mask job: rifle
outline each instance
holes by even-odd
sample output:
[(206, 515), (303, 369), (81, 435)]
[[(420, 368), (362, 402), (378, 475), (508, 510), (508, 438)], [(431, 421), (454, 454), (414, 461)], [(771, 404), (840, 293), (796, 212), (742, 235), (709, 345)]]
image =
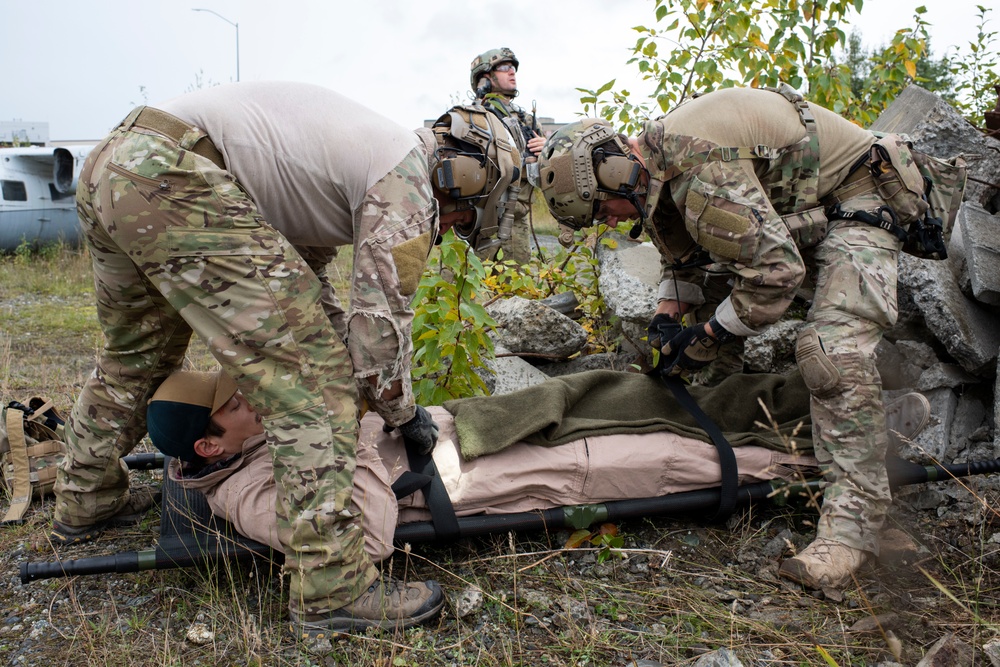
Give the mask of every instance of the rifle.
[[(164, 506), (169, 509), (161, 520), (161, 537), (159, 545), (152, 549), (64, 561), (24, 562), (20, 564), (21, 583), (54, 577), (127, 572), (208, 565), (222, 561), (241, 562), (256, 558), (270, 559), (273, 563), (283, 563), (284, 556), (266, 546), (240, 536), (225, 522), (212, 516), (202, 495), (186, 492), (174, 483), (164, 483)], [(652, 516), (687, 518), (710, 515), (718, 510), (722, 496), (721, 487), (670, 494), (654, 498), (633, 499), (512, 514), (457, 517), (460, 538), (513, 531), (586, 528), (594, 523)], [(887, 466), (891, 488), (1000, 472), (1000, 459), (947, 465), (941, 464), (926, 466), (890, 457)], [(819, 479), (798, 482), (764, 481), (738, 487), (735, 502), (738, 507), (766, 500), (782, 506), (799, 497), (811, 497), (821, 492)], [(439, 541), (433, 522), (416, 522), (398, 526), (394, 537), (397, 544)], [(190, 514), (180, 514), (175, 507), (185, 507)]]

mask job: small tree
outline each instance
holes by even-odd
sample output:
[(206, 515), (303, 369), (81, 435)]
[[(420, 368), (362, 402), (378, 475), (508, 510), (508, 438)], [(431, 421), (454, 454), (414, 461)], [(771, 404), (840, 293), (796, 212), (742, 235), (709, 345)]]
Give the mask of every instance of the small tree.
[(451, 398), (486, 394), (487, 387), (474, 369), (485, 366), (485, 359), (493, 357), (494, 349), (487, 332), (495, 327), (496, 323), (477, 300), (484, 292), (482, 285), (486, 270), (467, 244), (449, 231), (431, 258), (412, 301), (414, 305), (412, 374), (413, 390), (417, 402), (423, 405), (438, 405)]
[[(860, 98), (852, 91), (851, 69), (846, 62), (838, 62), (836, 55), (848, 45), (842, 26), (849, 24), (849, 11), (861, 11), (864, 0), (655, 0), (655, 25), (634, 27), (639, 34), (630, 62), (636, 65), (644, 79), (656, 82), (653, 97), (659, 114), (697, 93), (739, 85), (774, 86), (783, 81), (802, 91), (810, 99), (862, 124), (869, 124), (897, 93), (917, 76), (917, 64), (926, 54), (927, 35), (922, 6), (914, 15), (914, 27), (897, 31), (890, 44), (874, 55)], [(653, 110), (647, 102), (632, 103), (627, 90), (613, 90), (614, 80), (594, 90), (580, 89), (586, 113), (593, 112), (619, 124), (625, 132), (634, 133)], [(610, 94), (612, 100), (601, 103), (603, 95)], [(661, 43), (669, 46), (661, 52)]]
[(975, 125), (981, 128), (984, 124), (984, 114), (995, 107), (997, 101), (993, 88), (1000, 83), (1000, 57), (997, 52), (998, 32), (987, 30), (988, 20), (987, 15), (992, 10), (978, 4), (978, 19), (976, 39), (968, 43), (968, 56), (964, 55), (956, 48), (956, 56), (951, 61), (951, 71), (956, 81), (955, 89), (956, 97), (953, 104)]

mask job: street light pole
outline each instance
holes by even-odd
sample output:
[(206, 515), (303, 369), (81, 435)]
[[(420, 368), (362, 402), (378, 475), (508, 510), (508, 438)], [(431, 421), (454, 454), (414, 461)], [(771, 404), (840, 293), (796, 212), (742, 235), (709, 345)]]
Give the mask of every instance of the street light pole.
[(207, 12), (213, 14), (235, 28), (236, 36), (236, 82), (240, 81), (239, 50), (239, 27), (238, 22), (231, 21), (220, 14), (210, 9), (197, 8), (193, 8), (192, 11), (201, 12)]

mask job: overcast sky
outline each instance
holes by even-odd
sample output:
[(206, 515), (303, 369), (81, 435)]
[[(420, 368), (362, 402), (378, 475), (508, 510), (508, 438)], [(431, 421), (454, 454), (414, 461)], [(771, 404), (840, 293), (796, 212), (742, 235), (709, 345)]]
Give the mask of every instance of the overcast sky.
[[(649, 91), (626, 62), (637, 36), (632, 26), (653, 24), (652, 0), (270, 0), (0, 0), (0, 60), (5, 66), (0, 85), (0, 121), (48, 121), (51, 140), (99, 139), (137, 104), (154, 104), (192, 89), (199, 79), (206, 85), (236, 81), (236, 28), (217, 16), (191, 9), (207, 7), (239, 26), (239, 74), (242, 81), (283, 79), (309, 82), (335, 89), (410, 128), (467, 99), (470, 60), (483, 50), (509, 46), (520, 59), (518, 103), (527, 108), (537, 99), (538, 114), (569, 122), (582, 110), (576, 88), (595, 88), (615, 77), (635, 94)], [(915, 6), (927, 4), (935, 54), (941, 56), (949, 45), (966, 45), (974, 35), (976, 4), (991, 4), (985, 0), (866, 0), (862, 17), (856, 22), (869, 46), (886, 41), (894, 28), (908, 25)], [(999, 12), (993, 11), (991, 28), (998, 31)]]

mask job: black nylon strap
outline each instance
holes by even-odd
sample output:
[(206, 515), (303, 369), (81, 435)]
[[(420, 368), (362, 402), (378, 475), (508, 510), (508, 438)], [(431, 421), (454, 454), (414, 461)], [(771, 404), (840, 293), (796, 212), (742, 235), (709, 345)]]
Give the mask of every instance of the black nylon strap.
[(660, 375), (661, 379), (671, 391), (679, 404), (690, 413), (709, 436), (718, 452), (721, 470), (720, 501), (716, 514), (712, 517), (711, 522), (723, 522), (731, 516), (737, 504), (738, 482), (738, 466), (733, 448), (716, 424), (707, 416), (687, 390), (682, 380), (676, 376), (666, 377)]
[[(397, 499), (421, 489), (426, 499), (436, 537), (440, 540), (453, 540), (460, 537), (460, 527), (449, 496), (437, 471), (432, 456), (419, 454), (407, 446), (407, 456), (411, 471), (403, 474), (391, 487)], [(410, 487), (414, 487), (406, 493), (400, 493)], [(423, 484), (413, 486), (419, 482)]]
[(400, 475), (395, 482), (392, 483), (391, 488), (397, 501), (404, 498), (427, 486), (431, 480), (429, 476), (417, 473), (407, 470)]

